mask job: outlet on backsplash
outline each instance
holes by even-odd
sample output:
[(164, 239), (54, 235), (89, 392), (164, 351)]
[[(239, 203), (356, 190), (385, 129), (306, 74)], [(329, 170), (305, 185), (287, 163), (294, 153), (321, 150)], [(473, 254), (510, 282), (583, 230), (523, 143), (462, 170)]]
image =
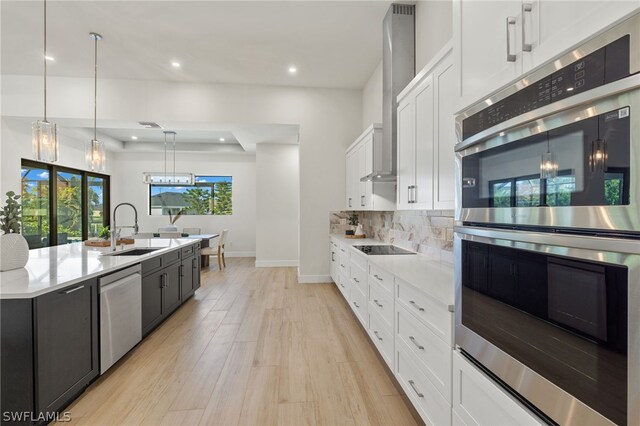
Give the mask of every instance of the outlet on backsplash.
[[(422, 253), (433, 255), (442, 259), (452, 259), (453, 241), (454, 212), (450, 210), (439, 211), (398, 211), (376, 212), (356, 212), (367, 237)], [(347, 220), (350, 212), (341, 211), (330, 213), (330, 233), (343, 234), (345, 230), (352, 229)]]

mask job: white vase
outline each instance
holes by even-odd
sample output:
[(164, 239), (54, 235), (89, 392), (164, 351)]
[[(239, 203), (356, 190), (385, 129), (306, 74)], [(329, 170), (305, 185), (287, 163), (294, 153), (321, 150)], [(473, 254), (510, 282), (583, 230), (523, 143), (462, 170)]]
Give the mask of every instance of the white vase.
[(29, 257), (29, 249), (27, 241), (21, 234), (13, 233), (0, 235), (0, 271), (5, 271), (22, 268), (26, 265)]

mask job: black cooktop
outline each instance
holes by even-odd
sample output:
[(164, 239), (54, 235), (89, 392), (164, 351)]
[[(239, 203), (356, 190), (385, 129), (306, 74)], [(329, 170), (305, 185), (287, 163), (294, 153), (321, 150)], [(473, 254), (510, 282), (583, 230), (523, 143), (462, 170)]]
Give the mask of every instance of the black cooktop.
[(366, 245), (362, 246), (353, 246), (357, 249), (369, 255), (412, 255), (417, 253), (406, 250), (390, 245)]

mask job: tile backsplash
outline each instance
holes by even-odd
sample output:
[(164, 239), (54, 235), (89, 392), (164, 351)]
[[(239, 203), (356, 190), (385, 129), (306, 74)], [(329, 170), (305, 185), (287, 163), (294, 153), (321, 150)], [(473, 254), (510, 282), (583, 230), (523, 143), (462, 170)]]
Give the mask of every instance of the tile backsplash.
[[(373, 212), (356, 212), (367, 237), (422, 253), (434, 255), (443, 259), (452, 258), (453, 240), (454, 212), (450, 210), (436, 211), (395, 211)], [(350, 212), (342, 211), (330, 213), (330, 233), (344, 234), (345, 230), (353, 228), (348, 225), (347, 218)]]

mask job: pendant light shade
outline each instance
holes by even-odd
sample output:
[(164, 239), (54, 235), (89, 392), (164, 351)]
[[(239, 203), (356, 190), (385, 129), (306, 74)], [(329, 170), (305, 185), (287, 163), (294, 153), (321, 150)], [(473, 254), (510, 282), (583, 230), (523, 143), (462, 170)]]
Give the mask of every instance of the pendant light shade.
[(101, 35), (93, 32), (89, 35), (94, 41), (94, 138), (86, 142), (85, 147), (85, 155), (86, 167), (92, 171), (101, 172), (105, 172), (106, 162), (106, 153), (104, 143), (97, 139), (97, 57), (98, 41), (102, 39)]
[(44, 52), (43, 56), (44, 68), (44, 119), (32, 123), (32, 146), (33, 154), (36, 160), (48, 162), (56, 162), (58, 159), (59, 149), (56, 124), (52, 123), (47, 120), (47, 33), (47, 17), (46, 0), (44, 2)]
[(553, 179), (557, 177), (558, 169), (558, 164), (555, 160), (555, 155), (551, 152), (547, 151), (547, 152), (543, 154), (541, 158), (540, 171), (540, 175), (541, 179)]

